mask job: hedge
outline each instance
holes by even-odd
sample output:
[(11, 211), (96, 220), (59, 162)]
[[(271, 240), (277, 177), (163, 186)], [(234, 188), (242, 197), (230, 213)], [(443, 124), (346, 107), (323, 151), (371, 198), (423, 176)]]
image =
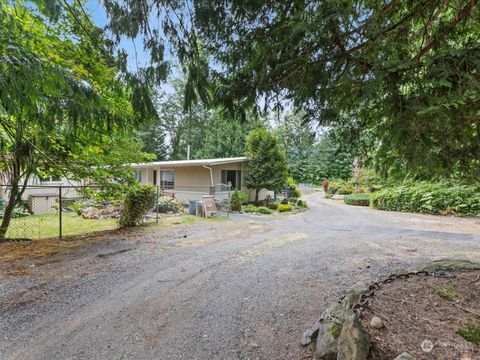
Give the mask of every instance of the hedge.
[(378, 192), (371, 194), (370, 199), (371, 207), (378, 209), (396, 211), (428, 213), (433, 214), (448, 214), (470, 216), (480, 216), (480, 184), (470, 185), (455, 184), (443, 182), (431, 183), (433, 182), (418, 182), (420, 183), (407, 184), (386, 188)]
[(344, 198), (344, 202), (349, 205), (360, 206), (369, 206), (370, 204), (370, 195), (365, 193), (360, 193), (356, 194), (346, 195)]

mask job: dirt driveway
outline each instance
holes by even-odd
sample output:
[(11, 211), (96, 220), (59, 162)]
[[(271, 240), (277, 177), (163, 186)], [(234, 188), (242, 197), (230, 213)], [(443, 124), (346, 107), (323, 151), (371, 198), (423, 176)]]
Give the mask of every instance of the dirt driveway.
[(308, 197), (310, 210), (300, 214), (272, 217), (246, 217), (227, 222), (188, 224), (146, 233), (106, 235), (91, 245), (67, 255), (56, 256), (42, 266), (31, 267), (25, 276), (11, 276), (1, 269), (0, 306), (0, 359), (307, 359), (312, 350), (300, 346), (299, 341), (303, 331), (315, 321), (325, 305), (339, 297), (355, 282), (370, 279), (381, 273), (423, 261), (448, 257), (480, 260), (480, 219), (461, 219), (375, 211), (371, 209), (350, 207), (315, 194)]

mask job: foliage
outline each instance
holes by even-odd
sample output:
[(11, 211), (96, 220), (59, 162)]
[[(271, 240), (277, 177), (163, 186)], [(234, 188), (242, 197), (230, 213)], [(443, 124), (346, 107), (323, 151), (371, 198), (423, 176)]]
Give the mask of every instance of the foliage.
[(278, 209), (278, 205), (280, 204), (276, 203), (269, 203), (267, 207), (272, 210), (276, 210)]
[(154, 205), (156, 194), (154, 186), (148, 185), (137, 185), (130, 188), (125, 196), (123, 210), (119, 222), (121, 227), (129, 227), (137, 225), (142, 221), (143, 217)]
[(176, 199), (172, 197), (168, 196), (160, 196), (158, 199), (158, 211), (162, 213), (170, 212), (173, 213), (183, 213), (184, 211), (184, 205)]
[(279, 203), (277, 210), (280, 212), (287, 212), (292, 210), (292, 206), (289, 204), (285, 204), (281, 203), (280, 205)]
[(288, 204), (289, 203), (288, 198), (283, 198), (280, 203), (284, 205)]
[(347, 181), (339, 179), (335, 180), (330, 181), (329, 187), (328, 189), (328, 193), (332, 195), (335, 194), (342, 195), (346, 195), (351, 194), (355, 192), (355, 188), (352, 182)]
[(398, 185), (394, 187), (385, 188), (378, 192), (371, 194), (371, 206), (378, 209), (395, 211), (418, 212), (436, 214), (448, 214), (472, 216), (480, 216), (480, 184), (469, 185), (457, 184), (450, 182), (427, 182), (425, 181), (416, 183), (412, 182)]
[(294, 205), (298, 202), (298, 198), (296, 197), (289, 197), (288, 200), (289, 203), (293, 205)]
[(235, 190), (232, 194), (230, 203), (231, 211), (236, 212), (241, 212), (242, 210), (242, 203), (240, 193), (238, 190)]
[(308, 208), (307, 201), (305, 200), (301, 200), (299, 199), (296, 205), (302, 208)]
[(357, 193), (359, 194), (354, 194), (346, 195), (344, 198), (344, 202), (349, 205), (360, 206), (369, 206), (370, 204), (370, 195), (365, 193)]
[[(111, 20), (108, 28), (120, 39), (123, 34), (133, 38), (144, 33), (144, 46), (152, 55), (153, 64), (163, 59), (164, 43), (159, 38), (160, 33), (169, 39), (188, 75), (186, 91), (191, 101), (199, 98), (208, 103), (221, 104), (233, 112), (256, 103), (260, 98), (272, 101), (285, 98), (305, 110), (309, 118), (327, 126), (344, 129), (343, 133), (353, 142), (365, 139), (377, 169), (384, 175), (404, 175), (408, 173), (420, 178), (459, 176), (473, 180), (479, 175), (480, 145), (478, 127), (478, 115), (480, 104), (477, 100), (480, 77), (476, 69), (480, 61), (479, 30), (480, 11), (475, 1), (401, 1), (384, 3), (380, 1), (357, 2), (315, 1), (305, 3), (292, 1), (268, 2), (249, 0), (238, 2), (208, 0), (199, 2), (191, 9), (188, 2), (157, 1), (153, 4), (145, 0), (127, 1), (128, 6), (121, 6), (114, 0), (107, 0), (106, 8)], [(145, 20), (157, 12), (162, 14), (156, 26)]]
[(247, 138), (246, 155), (249, 160), (246, 167), (246, 172), (244, 180), (247, 188), (255, 189), (255, 202), (258, 203), (259, 190), (264, 189), (274, 191), (280, 190), (284, 186), (287, 175), (287, 169), (285, 155), (279, 146), (277, 138), (271, 133), (262, 128), (251, 131)]
[(112, 179), (120, 185), (127, 185), (133, 181), (132, 171), (124, 163), (147, 159), (139, 150), (138, 140), (132, 134), (132, 130), (142, 121), (155, 115), (149, 99), (149, 93), (142, 82), (134, 76), (117, 68), (118, 60), (114, 54), (114, 49), (101, 32), (76, 5), (67, 10), (60, 6), (53, 15), (44, 1), (14, 2), (7, 1), (0, 4), (0, 55), (1, 59), (0, 68), (0, 170), (12, 186), (10, 196), (0, 228), (0, 239), (5, 236), (15, 205), (19, 203), (28, 180), (35, 176), (63, 175), (72, 179), (89, 179), (100, 185), (112, 186)]
[(291, 177), (289, 176), (286, 181), (286, 189), (289, 190), (289, 197), (292, 197), (297, 198), (301, 196), (301, 193), (296, 184), (295, 180)]
[(472, 319), (460, 329), (457, 332), (457, 334), (464, 338), (467, 341), (473, 343), (477, 345), (480, 345), (480, 321), (477, 319)]
[(246, 206), (243, 211), (246, 213), (263, 214), (272, 214), (273, 212), (269, 208), (262, 206), (257, 207), (257, 206), (250, 204)]

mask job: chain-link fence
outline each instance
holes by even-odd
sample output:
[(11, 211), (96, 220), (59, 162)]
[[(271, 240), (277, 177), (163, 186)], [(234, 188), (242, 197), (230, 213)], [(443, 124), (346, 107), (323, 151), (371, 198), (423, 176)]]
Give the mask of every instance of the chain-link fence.
[[(94, 186), (51, 186), (29, 185), (17, 199), (5, 237), (11, 239), (24, 239), (61, 238), (66, 236), (87, 234), (98, 231), (112, 230), (119, 227), (119, 219), (123, 210), (123, 195), (107, 198), (101, 188)], [(211, 215), (216, 216), (229, 216), (231, 192), (230, 185), (223, 185), (211, 186), (176, 186), (172, 189), (167, 189), (157, 186), (154, 205), (143, 217), (142, 222), (160, 222), (162, 217), (187, 214), (199, 216)], [(12, 187), (7, 185), (0, 188), (0, 227), (2, 226)]]

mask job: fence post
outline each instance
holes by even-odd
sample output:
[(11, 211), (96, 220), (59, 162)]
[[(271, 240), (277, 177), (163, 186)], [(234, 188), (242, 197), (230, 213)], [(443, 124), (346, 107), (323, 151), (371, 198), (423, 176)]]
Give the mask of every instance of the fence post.
[(157, 188), (156, 201), (156, 221), (158, 224), (159, 220), (159, 209), (158, 211), (159, 203), (159, 186), (155, 187)]
[(61, 241), (62, 237), (62, 186), (59, 186), (59, 238)]
[(229, 183), (228, 188), (228, 196), (227, 213), (227, 218), (229, 218), (231, 203), (231, 186)]

